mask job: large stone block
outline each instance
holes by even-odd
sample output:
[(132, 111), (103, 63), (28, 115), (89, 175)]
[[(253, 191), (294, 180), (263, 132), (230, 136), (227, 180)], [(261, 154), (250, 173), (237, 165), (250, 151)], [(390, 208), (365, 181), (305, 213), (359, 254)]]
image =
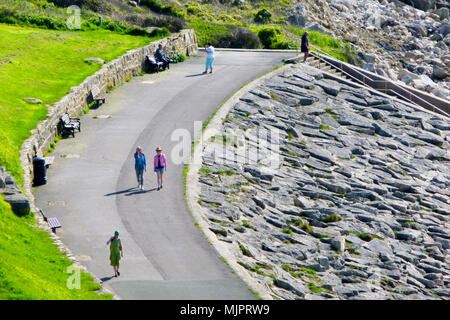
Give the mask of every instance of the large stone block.
[(23, 195), (20, 193), (16, 193), (11, 195), (6, 195), (4, 196), (4, 200), (10, 204), (13, 211), (16, 215), (21, 216), (28, 215), (30, 212), (30, 203), (28, 199)]

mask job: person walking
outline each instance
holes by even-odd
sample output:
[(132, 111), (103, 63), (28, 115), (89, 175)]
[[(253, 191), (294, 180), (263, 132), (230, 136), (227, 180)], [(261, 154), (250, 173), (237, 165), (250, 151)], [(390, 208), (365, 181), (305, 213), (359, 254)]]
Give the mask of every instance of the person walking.
[(307, 32), (306, 32), (302, 35), (301, 42), (301, 52), (305, 53), (304, 54), (303, 64), (304, 63), (306, 63), (306, 60), (309, 55), (309, 42), (308, 37), (309, 33)]
[(146, 170), (146, 160), (145, 155), (142, 151), (142, 147), (138, 146), (134, 155), (135, 161), (135, 168), (138, 185), (138, 188), (143, 189), (143, 185), (144, 181), (143, 175)]
[(210, 73), (214, 72), (213, 71), (213, 64), (215, 57), (215, 50), (211, 43), (209, 43), (205, 46), (205, 50), (207, 54), (206, 63), (206, 67), (204, 72), (202, 73), (206, 74), (210, 68)]
[(162, 152), (162, 148), (157, 146), (156, 151), (157, 154), (154, 157), (154, 170), (157, 176), (157, 180), (158, 190), (162, 189), (163, 187), (163, 174), (167, 167), (167, 163), (165, 155)]
[(122, 256), (123, 259), (123, 250), (122, 246), (121, 241), (119, 238), (119, 231), (116, 230), (113, 236), (108, 240), (106, 244), (111, 246), (110, 247), (110, 265), (113, 266), (115, 277), (120, 276), (119, 268), (120, 264), (120, 260)]

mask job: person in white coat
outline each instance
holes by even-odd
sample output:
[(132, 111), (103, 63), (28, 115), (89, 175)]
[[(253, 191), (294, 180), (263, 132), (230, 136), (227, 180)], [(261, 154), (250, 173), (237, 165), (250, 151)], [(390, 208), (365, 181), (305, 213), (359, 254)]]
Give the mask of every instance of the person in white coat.
[(214, 55), (214, 47), (210, 44), (212, 43), (208, 43), (205, 47), (205, 50), (207, 54), (206, 61), (206, 67), (204, 72), (202, 73), (206, 74), (208, 71), (209, 68), (211, 74), (213, 71), (213, 63), (215, 58)]

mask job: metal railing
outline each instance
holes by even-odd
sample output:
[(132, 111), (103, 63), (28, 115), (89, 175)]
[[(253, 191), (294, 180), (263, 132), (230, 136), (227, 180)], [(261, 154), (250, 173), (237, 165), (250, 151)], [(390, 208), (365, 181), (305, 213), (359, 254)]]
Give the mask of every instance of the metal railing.
[[(320, 69), (320, 63), (324, 63), (326, 65), (338, 70), (340, 72), (363, 86), (382, 92), (389, 95), (397, 97), (417, 106), (425, 108), (444, 115), (450, 117), (448, 113), (442, 110), (431, 103), (413, 93), (409, 90), (391, 81), (374, 79), (366, 74), (363, 73), (351, 65), (336, 59), (327, 53), (314, 46), (310, 45), (311, 48), (310, 53), (311, 56), (318, 60), (318, 66)], [(301, 40), (297, 38), (291, 38), (287, 40), (289, 49), (296, 49), (298, 51)], [(357, 75), (361, 78), (359, 78), (345, 71), (344, 66), (351, 70), (352, 73)], [(376, 84), (382, 84), (385, 88), (379, 88)], [(387, 88), (388, 84), (396, 89)], [(419, 100), (421, 104), (417, 103), (414, 99)], [(289, 43), (294, 42), (294, 47)]]
[[(333, 68), (338, 69), (342, 73), (367, 87), (383, 92), (387, 94), (396, 96), (408, 102), (420, 107), (425, 107), (425, 108), (444, 115), (450, 117), (448, 113), (422, 98), (413, 93), (405, 87), (399, 85), (392, 81), (375, 79), (361, 72), (351, 65), (347, 63), (337, 60), (333, 57), (325, 52), (313, 46), (311, 46), (316, 53), (311, 53), (311, 55)], [(355, 73), (362, 78), (362, 80), (355, 77), (344, 70), (344, 65), (354, 73)], [(375, 84), (384, 84), (384, 88), (378, 88)], [(387, 87), (388, 85), (393, 86), (396, 90)], [(421, 104), (418, 103), (414, 100), (419, 100)], [(324, 59), (323, 56), (325, 56), (329, 59)]]

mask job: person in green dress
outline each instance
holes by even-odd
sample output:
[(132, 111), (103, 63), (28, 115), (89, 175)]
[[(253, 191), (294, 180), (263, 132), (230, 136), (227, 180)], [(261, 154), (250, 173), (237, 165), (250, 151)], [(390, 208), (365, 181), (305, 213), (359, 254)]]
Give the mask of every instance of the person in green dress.
[(107, 245), (110, 245), (110, 263), (112, 267), (113, 265), (115, 276), (115, 277), (120, 276), (119, 268), (120, 262), (119, 264), (121, 256), (123, 259), (123, 252), (122, 248), (121, 241), (119, 238), (119, 231), (116, 230), (113, 236), (107, 241)]

